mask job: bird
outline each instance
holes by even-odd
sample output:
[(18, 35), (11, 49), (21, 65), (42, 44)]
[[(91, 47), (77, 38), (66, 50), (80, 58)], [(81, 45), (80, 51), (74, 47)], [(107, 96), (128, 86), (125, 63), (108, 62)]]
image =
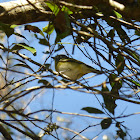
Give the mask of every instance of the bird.
[(79, 79), (86, 74), (91, 73), (103, 74), (102, 73), (102, 72), (82, 62), (78, 60), (71, 58), (67, 57), (69, 56), (63, 55), (56, 55), (55, 57), (51, 57), (54, 59), (55, 63), (55, 70), (59, 73), (63, 75), (65, 77), (70, 80), (75, 81)]

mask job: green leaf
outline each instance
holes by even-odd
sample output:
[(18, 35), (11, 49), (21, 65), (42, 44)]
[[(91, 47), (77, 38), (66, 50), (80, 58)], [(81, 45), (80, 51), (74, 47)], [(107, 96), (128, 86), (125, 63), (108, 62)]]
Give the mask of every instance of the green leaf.
[(89, 113), (99, 114), (103, 114), (105, 113), (100, 110), (96, 108), (90, 107), (85, 107), (80, 110), (84, 110), (88, 112)]
[(127, 49), (129, 55), (130, 55), (140, 63), (140, 55), (134, 51), (128, 48)]
[(24, 43), (19, 43), (21, 44), (15, 44), (15, 45), (11, 50), (11, 51), (16, 50), (18, 50), (25, 49), (29, 51), (34, 55), (36, 55), (36, 49), (32, 47), (31, 47)]
[(38, 33), (44, 37), (45, 37), (44, 33), (36, 26), (29, 25), (25, 25), (25, 30), (28, 30), (30, 32), (31, 31), (35, 33)]
[(56, 31), (58, 30), (55, 28), (57, 35), (55, 42), (56, 43), (57, 43), (62, 39), (68, 36), (69, 35), (71, 35), (71, 25), (69, 17), (67, 13), (66, 12), (62, 13), (64, 14), (65, 21), (66, 22), (62, 24), (64, 24), (63, 32)]
[(140, 36), (140, 31), (136, 30), (135, 31), (135, 35)]
[(114, 10), (113, 10), (117, 18), (120, 18), (118, 19), (122, 18), (122, 15), (116, 11)]
[(110, 74), (109, 77), (109, 82), (111, 86), (112, 87), (113, 87), (115, 83), (115, 78), (116, 80), (117, 76), (116, 74)]
[(51, 82), (46, 81), (48, 80), (42, 79), (38, 81), (38, 83), (42, 83), (44, 85), (50, 87), (54, 87), (49, 83)]
[(139, 86), (140, 88), (140, 81), (139, 83), (131, 79), (126, 79), (131, 82), (137, 86)]
[(111, 37), (109, 38), (113, 39), (115, 35), (115, 30), (113, 29), (111, 29), (107, 35), (107, 37)]
[(50, 35), (54, 30), (54, 26), (53, 26), (52, 22), (49, 22), (49, 24), (43, 28), (43, 32), (44, 32)]
[(25, 25), (25, 30), (28, 30), (30, 32), (31, 31), (35, 33), (40, 33), (41, 31), (37, 26), (27, 25)]
[(14, 28), (13, 29), (19, 26), (20, 25), (16, 25), (14, 24), (10, 26), (10, 28)]
[[(104, 94), (102, 94), (102, 96), (104, 100), (105, 107), (110, 113), (114, 114), (114, 111), (117, 105), (116, 105), (115, 101), (116, 99), (111, 96)], [(104, 86), (102, 86), (102, 92), (108, 92), (108, 94), (111, 94), (111, 91), (110, 93), (108, 87)]]
[(116, 59), (115, 64), (117, 68), (118, 74), (121, 74), (123, 72), (125, 63), (124, 57), (120, 54), (118, 54)]
[[(114, 95), (119, 96), (119, 89), (123, 86), (121, 85), (120, 85), (117, 81), (113, 87), (112, 86), (111, 93)], [(115, 99), (115, 98), (114, 97), (114, 99)]]
[(14, 30), (15, 29), (11, 28), (11, 25), (5, 24), (0, 22), (0, 29), (1, 31), (2, 29), (3, 33), (4, 31), (7, 36), (8, 37), (10, 37), (13, 33), (14, 35)]
[(125, 136), (126, 136), (126, 132), (125, 132), (121, 129), (116, 131), (118, 136), (123, 140), (124, 140)]
[(106, 129), (109, 128), (112, 123), (112, 119), (110, 118), (106, 119), (105, 119), (101, 121), (101, 125), (102, 129)]
[(60, 9), (55, 3), (51, 2), (46, 2), (47, 5), (55, 15), (56, 17)]
[(39, 39), (39, 43), (46, 46), (50, 44), (49, 43), (46, 39)]
[(62, 11), (64, 11), (69, 15), (74, 13), (67, 7), (63, 6), (61, 10)]

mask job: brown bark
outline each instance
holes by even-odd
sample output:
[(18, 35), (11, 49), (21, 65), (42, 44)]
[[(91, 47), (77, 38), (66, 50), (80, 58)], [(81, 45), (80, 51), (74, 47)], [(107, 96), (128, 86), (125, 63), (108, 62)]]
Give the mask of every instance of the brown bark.
[[(24, 24), (33, 22), (46, 21), (51, 20), (50, 18), (54, 17), (51, 11), (47, 6), (44, 1), (52, 1), (50, 0), (24, 0), (20, 1), (18, 0), (16, 1), (7, 2), (3, 3), (0, 3), (0, 21), (4, 23), (11, 24)], [(92, 8), (92, 6), (103, 7), (107, 9), (112, 8), (119, 12), (123, 15), (123, 17), (131, 19), (138, 21), (140, 20), (140, 7), (138, 4), (132, 5), (131, 4), (125, 5), (112, 0), (88, 0), (63, 0), (65, 1), (60, 0), (59, 3), (60, 4), (65, 5), (71, 9), (76, 8), (74, 9), (79, 9), (82, 11), (84, 11), (83, 14), (86, 13), (85, 18), (87, 14), (90, 17), (94, 15), (95, 14), (90, 11)], [(77, 18), (82, 18), (80, 14), (78, 13), (77, 13), (73, 15)]]

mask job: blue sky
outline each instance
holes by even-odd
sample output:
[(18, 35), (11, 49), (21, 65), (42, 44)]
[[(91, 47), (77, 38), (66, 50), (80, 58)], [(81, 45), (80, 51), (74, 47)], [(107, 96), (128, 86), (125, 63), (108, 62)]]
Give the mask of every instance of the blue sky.
[[(54, 95), (54, 98), (53, 109), (56, 110), (64, 112), (70, 112), (83, 114), (89, 114), (81, 110), (84, 107), (94, 107), (103, 110), (94, 95), (83, 93), (80, 92), (67, 89), (68, 90), (58, 90), (48, 89), (41, 92), (36, 97), (31, 103), (27, 109), (29, 111), (35, 111), (43, 108), (46, 109), (52, 109), (52, 105), (53, 97)], [(98, 124), (101, 120), (97, 119), (93, 119), (85, 117), (77, 117), (57, 114), (55, 113), (53, 119), (54, 117), (54, 124), (58, 116), (62, 118), (73, 122), (73, 123), (70, 128), (80, 131), (89, 125), (94, 124)], [(38, 40), (37, 40), (33, 37), (30, 36), (30, 33), (28, 36), (28, 31), (25, 32), (23, 30), (22, 26), (21, 26), (18, 31), (22, 33), (24, 32), (24, 35), (27, 36), (30, 42), (30, 46), (33, 46), (37, 51), (37, 56), (33, 56), (30, 52), (26, 52), (26, 54), (34, 60), (41, 63), (44, 62), (44, 61), (47, 56), (47, 55), (41, 53), (49, 48), (47, 47), (49, 46), (45, 46), (38, 44)], [(129, 131), (130, 135), (134, 138), (139, 136), (140, 124), (140, 119), (139, 115), (133, 115), (133, 116), (125, 118), (126, 119), (119, 119), (120, 122), (125, 121), (123, 125), (131, 129)], [(115, 110), (115, 116), (119, 116), (121, 114), (125, 115), (137, 112), (140, 112), (139, 105), (137, 105), (123, 101), (117, 100), (116, 103), (117, 103), (117, 107)], [(98, 67), (93, 63), (84, 57), (81, 52), (77, 49), (76, 48), (74, 56), (73, 54), (74, 58), (84, 62), (89, 65), (93, 67)], [(99, 125), (97, 126), (89, 129), (83, 133), (82, 134), (86, 136), (88, 135), (89, 136), (93, 137), (95, 136), (102, 131), (100, 126)], [(116, 134), (114, 132), (115, 128), (113, 125), (110, 128), (101, 133), (101, 134), (98, 139), (100, 140), (104, 134), (110, 135), (108, 136), (111, 137)], [(95, 76), (94, 80), (88, 80), (90, 85), (94, 85), (98, 83), (100, 83), (105, 80), (105, 77), (96, 78)], [(46, 26), (48, 22), (40, 22), (31, 24), (37, 26), (41, 29), (42, 29), (42, 27)], [(39, 93), (38, 92), (36, 92), (24, 98), (24, 105), (26, 105), (26, 101), (30, 101), (32, 95)], [(66, 48), (69, 52), (70, 54), (72, 51), (72, 45), (69, 45), (65, 44)], [(69, 42), (73, 43), (72, 38), (68, 37), (61, 42)], [(55, 38), (55, 34), (54, 32), (51, 36), (51, 38), (52, 45)], [(49, 59), (48, 62), (49, 64), (51, 61), (51, 66), (54, 71), (54, 63), (53, 61)], [(32, 85), (27, 85), (27, 87), (33, 86), (37, 86), (40, 85), (36, 82), (33, 82)], [(39, 68), (31, 64), (31, 65), (35, 71)], [(99, 99), (102, 103), (102, 98), (99, 94), (98, 97)], [(93, 116), (100, 116), (105, 117), (105, 115), (96, 115), (94, 113)], [(10, 37), (10, 41), (15, 41), (15, 39)], [(64, 52), (65, 51), (61, 51), (57, 53), (59, 53), (63, 54)], [(84, 77), (87, 77), (92, 75), (94, 74), (89, 74)], [(90, 49), (86, 46), (85, 46), (88, 50), (90, 53)], [(62, 122), (57, 121), (58, 124), (62, 124)], [(46, 117), (42, 115), (38, 117)], [(52, 136), (50, 140), (53, 140)], [(101, 62), (104, 63), (103, 59)], [(106, 67), (108, 67), (107, 64)]]

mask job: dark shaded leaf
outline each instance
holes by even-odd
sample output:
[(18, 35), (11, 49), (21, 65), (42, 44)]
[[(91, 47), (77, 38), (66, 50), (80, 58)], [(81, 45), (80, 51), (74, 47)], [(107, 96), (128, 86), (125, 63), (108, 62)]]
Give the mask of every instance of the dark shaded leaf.
[[(116, 106), (115, 100), (117, 99), (115, 99), (111, 96), (103, 94), (102, 95), (102, 96), (104, 100), (105, 107), (110, 113), (114, 114), (114, 111), (117, 105)], [(109, 92), (108, 94), (111, 94), (111, 91), (110, 93), (109, 90), (106, 86), (102, 86), (102, 91), (105, 92)]]
[(113, 29), (111, 29), (107, 35), (107, 37), (111, 37), (109, 38), (113, 39), (115, 35), (115, 30)]
[(116, 81), (115, 84), (112, 88), (116, 88), (118, 91), (122, 86), (122, 80), (118, 80), (120, 81)]
[(30, 25), (25, 25), (25, 30), (28, 30), (30, 32), (31, 31), (35, 33), (40, 33), (41, 31), (38, 27)]
[(125, 62), (124, 57), (120, 54), (118, 54), (116, 59), (115, 64), (117, 68), (118, 74), (122, 73), (122, 72), (124, 69)]
[(42, 52), (45, 54), (50, 54), (50, 51), (45, 51), (47, 52)]
[(58, 44), (58, 49), (55, 50), (55, 52), (62, 50), (64, 47), (63, 45)]
[(135, 35), (140, 36), (140, 31), (136, 30), (135, 31)]
[(38, 83), (42, 83), (44, 85), (50, 87), (54, 87), (49, 83), (51, 82), (46, 81), (48, 80), (42, 79), (38, 81)]
[[(118, 84), (116, 83), (114, 83), (116, 84), (112, 87), (111, 92), (113, 95), (119, 96), (119, 89), (121, 89), (117, 86), (114, 86)], [(115, 98), (114, 97), (114, 99), (115, 99)]]
[(47, 64), (45, 64), (38, 70), (41, 71), (43, 72), (48, 70), (51, 64), (45, 63)]
[(88, 112), (89, 113), (99, 114), (103, 114), (105, 113), (100, 110), (96, 108), (90, 107), (85, 107), (80, 110), (84, 110)]
[(39, 39), (39, 43), (43, 45), (48, 46), (49, 42), (45, 39)]
[(122, 132), (124, 131), (121, 129), (119, 130), (117, 130), (117, 134), (120, 138), (124, 140), (125, 135), (126, 137), (126, 132)]
[(71, 35), (71, 25), (69, 17), (67, 13), (63, 11), (59, 11), (59, 12), (56, 17), (54, 21), (54, 24), (55, 30), (57, 34), (55, 41), (55, 43), (60, 42), (58, 41), (62, 41), (60, 40), (68, 36), (69, 35)]
[(0, 22), (0, 30), (1, 30), (8, 36), (6, 37), (10, 37), (13, 33), (14, 35), (14, 30), (15, 29), (11, 28), (11, 25), (5, 24)]
[(109, 82), (112, 88), (115, 84), (115, 80), (117, 77), (117, 75), (115, 74), (110, 74), (109, 77)]
[(122, 42), (126, 43), (124, 42), (128, 41), (126, 42), (130, 43), (130, 39), (127, 34), (122, 28), (120, 25), (119, 27), (115, 27), (115, 28), (117, 32), (117, 33), (122, 41)]
[(10, 58), (16, 60), (22, 63), (26, 64), (26, 62), (24, 60), (16, 58)]
[(122, 28), (120, 23), (119, 22), (115, 22), (112, 20), (107, 18), (105, 19), (108, 24), (109, 25), (113, 27), (114, 27), (114, 28), (119, 36), (123, 43), (126, 43), (126, 40), (129, 44), (130, 40), (130, 39), (125, 31), (126, 30), (122, 30), (124, 29)]
[(34, 70), (29, 66), (25, 64), (21, 63), (17, 64), (16, 64), (13, 66), (23, 67), (27, 68), (34, 72)]
[(24, 36), (18, 33), (14, 33), (14, 35), (15, 35), (22, 38), (26, 39), (28, 41)]
[(112, 123), (112, 119), (110, 118), (106, 119), (105, 119), (101, 121), (101, 125), (102, 129), (106, 129), (109, 128)]

